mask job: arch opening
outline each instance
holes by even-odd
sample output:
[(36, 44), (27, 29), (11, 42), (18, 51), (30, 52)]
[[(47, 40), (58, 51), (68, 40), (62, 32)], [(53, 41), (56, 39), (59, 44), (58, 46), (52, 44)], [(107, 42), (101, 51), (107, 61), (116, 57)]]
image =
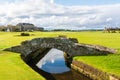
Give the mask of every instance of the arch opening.
[(33, 64), (35, 68), (35, 66), (40, 69), (41, 69), (46, 72), (51, 73), (61, 73), (65, 72), (70, 71), (70, 65), (72, 61), (72, 57), (71, 59), (70, 56), (66, 53), (61, 50), (54, 48), (42, 48), (38, 49), (25, 57), (26, 58), (22, 58), (29, 66), (33, 67)]
[[(78, 80), (82, 79), (87, 80), (91, 80), (85, 76), (84, 75), (79, 73), (67, 66), (66, 65), (68, 61), (66, 61), (70, 59), (70, 56), (66, 53), (62, 51), (55, 48), (41, 48), (39, 49), (32, 54), (32, 56), (30, 53), (29, 58), (31, 60), (28, 60), (27, 64), (37, 72), (45, 78), (47, 79), (45, 80), (74, 80), (74, 79)], [(57, 60), (58, 62), (55, 61)]]
[(62, 51), (54, 48), (53, 48), (51, 49), (50, 50), (41, 60), (40, 59), (36, 65), (37, 67), (49, 73), (61, 73), (65, 72), (70, 71), (70, 70), (71, 69), (66, 66), (64, 54), (67, 54)]

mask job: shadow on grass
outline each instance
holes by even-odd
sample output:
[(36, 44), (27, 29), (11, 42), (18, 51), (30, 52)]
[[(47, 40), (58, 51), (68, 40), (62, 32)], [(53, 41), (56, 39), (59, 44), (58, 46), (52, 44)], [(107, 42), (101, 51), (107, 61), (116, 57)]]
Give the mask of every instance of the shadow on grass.
[[(27, 36), (15, 35), (13, 36), (16, 37), (27, 37)], [(35, 34), (31, 34), (28, 36), (35, 36)]]

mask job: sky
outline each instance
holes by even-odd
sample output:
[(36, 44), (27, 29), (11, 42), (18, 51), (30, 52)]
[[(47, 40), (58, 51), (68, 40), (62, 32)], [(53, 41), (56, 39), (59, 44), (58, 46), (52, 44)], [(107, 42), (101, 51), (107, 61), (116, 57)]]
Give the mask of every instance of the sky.
[(39, 66), (37, 67), (47, 72), (52, 73), (61, 73), (66, 72), (71, 70), (67, 67), (66, 67), (63, 54), (64, 54), (64, 52), (60, 50), (53, 48), (39, 61), (36, 65), (37, 66)]
[(46, 29), (70, 29), (74, 30), (89, 29), (101, 29), (105, 27), (120, 27), (120, 0), (0, 0), (0, 25), (6, 25), (11, 24), (15, 25), (18, 23), (32, 23), (36, 26), (40, 27), (44, 27)]
[(88, 6), (95, 5), (102, 5), (115, 4), (120, 3), (120, 0), (54, 0), (54, 2), (59, 4), (67, 6), (70, 6), (79, 5), (77, 6), (82, 5), (90, 5)]

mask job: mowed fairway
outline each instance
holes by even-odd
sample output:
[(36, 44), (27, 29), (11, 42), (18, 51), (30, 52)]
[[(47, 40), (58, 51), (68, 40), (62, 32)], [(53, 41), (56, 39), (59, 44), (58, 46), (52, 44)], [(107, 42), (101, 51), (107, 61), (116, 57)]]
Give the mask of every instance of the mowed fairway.
[(45, 79), (33, 70), (22, 61), (19, 54), (7, 52), (1, 52), (0, 57), (0, 80), (45, 80)]
[(106, 46), (118, 50), (118, 53), (116, 54), (112, 54), (105, 56), (78, 56), (74, 58), (74, 59), (82, 61), (92, 66), (96, 66), (95, 67), (111, 74), (116, 74), (114, 75), (120, 76), (120, 53), (119, 55), (120, 49), (120, 33), (103, 33), (99, 31), (89, 31), (85, 32), (28, 32), (32, 35), (30, 36), (17, 36), (20, 35), (20, 32), (0, 32), (0, 80), (45, 80), (44, 78), (35, 72), (21, 60), (20, 55), (15, 53), (2, 51), (4, 49), (8, 47), (9, 47), (13, 46), (18, 45), (22, 42), (20, 41), (29, 40), (33, 38), (42, 37), (57, 37), (59, 35), (66, 35), (67, 37), (76, 38), (79, 40), (79, 43), (95, 44), (100, 45)]

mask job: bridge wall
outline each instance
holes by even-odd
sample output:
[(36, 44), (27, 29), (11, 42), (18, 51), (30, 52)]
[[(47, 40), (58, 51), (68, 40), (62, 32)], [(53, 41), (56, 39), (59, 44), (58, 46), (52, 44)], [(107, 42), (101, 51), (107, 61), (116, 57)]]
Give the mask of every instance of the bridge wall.
[(78, 42), (77, 39), (73, 38), (61, 38), (57, 37), (59, 38), (37, 38), (30, 40), (24, 41), (20, 44), (22, 45), (15, 46), (10, 48), (8, 48), (4, 50), (10, 51), (17, 52), (21, 54), (24, 58), (26, 58), (30, 55), (35, 53), (37, 51), (41, 49), (41, 52), (44, 50), (42, 49), (51, 48), (49, 49), (54, 48), (64, 51), (69, 57), (79, 56), (88, 55), (104, 55), (112, 53), (116, 53), (117, 52), (113, 49), (112, 49), (105, 47), (97, 45), (91, 45), (87, 44), (77, 43)]

